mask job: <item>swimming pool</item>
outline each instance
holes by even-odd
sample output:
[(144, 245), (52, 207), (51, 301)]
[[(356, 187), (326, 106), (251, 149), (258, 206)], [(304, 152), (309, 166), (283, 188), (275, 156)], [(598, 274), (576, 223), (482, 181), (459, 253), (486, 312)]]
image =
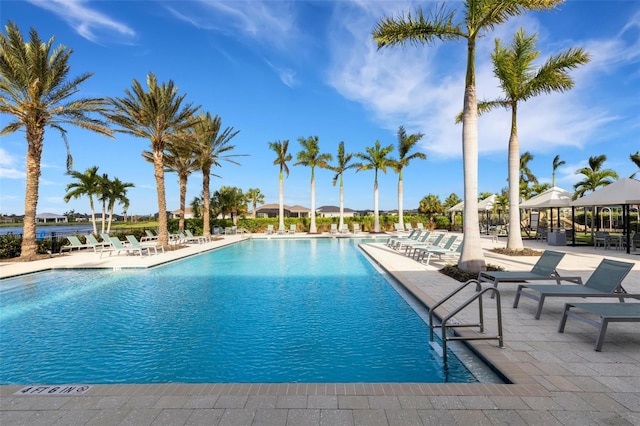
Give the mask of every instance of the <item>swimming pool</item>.
[(453, 355), (445, 365), (429, 346), (427, 326), (411, 307), (375, 269), (350, 239), (252, 240), (148, 270), (55, 271), (0, 281), (0, 384), (11, 384), (221, 382), (247, 383), (336, 382), (477, 382), (476, 377)]

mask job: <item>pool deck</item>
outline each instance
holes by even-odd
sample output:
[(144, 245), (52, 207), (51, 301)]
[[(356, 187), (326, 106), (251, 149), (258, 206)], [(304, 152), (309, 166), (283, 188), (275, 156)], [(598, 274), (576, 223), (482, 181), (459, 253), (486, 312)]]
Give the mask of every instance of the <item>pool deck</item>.
[[(524, 298), (517, 309), (511, 308), (517, 284), (500, 284), (505, 349), (498, 348), (496, 340), (475, 341), (472, 346), (514, 384), (436, 384), (414, 383), (376, 384), (341, 383), (319, 384), (218, 384), (96, 385), (84, 394), (72, 396), (14, 395), (22, 386), (0, 386), (0, 422), (1, 426), (46, 424), (77, 425), (430, 425), (436, 424), (461, 425), (519, 424), (526, 425), (584, 425), (591, 424), (640, 425), (640, 328), (637, 323), (615, 323), (610, 325), (602, 352), (593, 351), (597, 329), (569, 318), (564, 334), (557, 331), (564, 300), (547, 299), (541, 319), (534, 320), (534, 302)], [(221, 240), (183, 248), (155, 256), (114, 256), (101, 258), (92, 252), (77, 252), (30, 263), (0, 262), (0, 278), (55, 268), (109, 268), (148, 267), (241, 241), (242, 236), (226, 236)], [(366, 243), (362, 249), (428, 306), (461, 284), (436, 271), (447, 261), (432, 260), (431, 266), (422, 265), (377, 243)], [(589, 247), (549, 247), (545, 243), (525, 240), (526, 247), (567, 252), (558, 269), (562, 275), (588, 277), (603, 258), (634, 262), (635, 266), (622, 283), (628, 293), (640, 293), (640, 254)], [(485, 251), (487, 263), (502, 266), (509, 270), (529, 270), (538, 257), (508, 257)], [(486, 335), (495, 334), (496, 301), (485, 298)], [(478, 321), (477, 309), (473, 306), (455, 316), (461, 323)], [(439, 313), (444, 314), (470, 294), (466, 293), (445, 304)], [(483, 249), (505, 246), (504, 237), (497, 242), (482, 238)], [(474, 329), (465, 329), (464, 334), (475, 335)], [(297, 239), (307, 234), (295, 234)]]

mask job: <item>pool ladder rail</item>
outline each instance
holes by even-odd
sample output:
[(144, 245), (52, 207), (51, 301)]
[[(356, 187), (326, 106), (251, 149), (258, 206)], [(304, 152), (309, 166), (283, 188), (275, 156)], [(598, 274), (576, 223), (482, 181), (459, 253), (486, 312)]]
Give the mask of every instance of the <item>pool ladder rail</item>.
[[(500, 348), (504, 348), (503, 337), (500, 294), (499, 290), (494, 287), (483, 288), (480, 282), (476, 279), (471, 279), (464, 283), (431, 307), (429, 313), (430, 343), (434, 346), (434, 328), (442, 328), (442, 356), (444, 361), (446, 361), (447, 355), (446, 347), (448, 341), (475, 340), (498, 340), (498, 344)], [(485, 293), (491, 293), (492, 299), (496, 301), (497, 317), (497, 335), (485, 336), (466, 336), (455, 335), (449, 336), (446, 329), (451, 328), (478, 327), (481, 334), (485, 334), (483, 297)], [(476, 288), (474, 294), (448, 314), (443, 317), (440, 324), (434, 324), (435, 309), (439, 307), (471, 284), (475, 284)], [(477, 300), (478, 304), (479, 312), (479, 319), (478, 323), (472, 324), (463, 324), (458, 322), (453, 317), (471, 304)]]

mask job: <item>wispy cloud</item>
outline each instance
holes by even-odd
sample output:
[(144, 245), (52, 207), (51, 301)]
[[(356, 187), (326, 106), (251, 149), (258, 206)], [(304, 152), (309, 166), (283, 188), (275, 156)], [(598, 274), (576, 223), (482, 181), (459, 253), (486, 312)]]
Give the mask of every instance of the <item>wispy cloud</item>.
[(4, 149), (0, 147), (0, 178), (13, 179), (23, 179), (26, 177), (26, 173), (24, 171), (17, 168), (17, 161), (16, 157), (11, 154)]
[(85, 38), (93, 42), (99, 42), (105, 40), (113, 41), (115, 36), (121, 37), (123, 41), (128, 41), (136, 36), (135, 31), (127, 25), (116, 20), (88, 6), (88, 1), (84, 0), (27, 0), (34, 5), (50, 11), (60, 17), (80, 35)]
[(272, 70), (278, 75), (280, 79), (285, 85), (289, 87), (295, 87), (298, 83), (295, 70), (289, 68), (276, 66), (268, 60), (265, 59), (265, 61)]
[(293, 1), (218, 1), (198, 0), (196, 1), (175, 3), (171, 6), (166, 6), (167, 10), (175, 17), (198, 28), (215, 31), (237, 38), (247, 38), (254, 42), (276, 47), (283, 48), (296, 37), (297, 32)]

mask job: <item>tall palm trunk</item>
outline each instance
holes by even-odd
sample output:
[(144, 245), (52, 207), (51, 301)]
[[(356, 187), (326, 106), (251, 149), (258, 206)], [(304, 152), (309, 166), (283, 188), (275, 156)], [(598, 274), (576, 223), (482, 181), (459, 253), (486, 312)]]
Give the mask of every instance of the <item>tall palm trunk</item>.
[(89, 194), (89, 198), (91, 214), (91, 218), (93, 227), (93, 231), (94, 235), (97, 235), (97, 227), (95, 213), (94, 201), (92, 196), (93, 195)]
[(180, 204), (179, 208), (180, 210), (179, 225), (179, 229), (182, 233), (184, 231), (185, 217), (186, 193), (187, 189), (187, 181), (188, 179), (186, 175), (179, 175), (180, 198), (179, 202)]
[(163, 161), (163, 151), (158, 149), (154, 149), (154, 175), (156, 182), (158, 202), (158, 226), (159, 230), (158, 239), (158, 244), (164, 246), (168, 246), (168, 233), (166, 207), (166, 200), (164, 176)]
[(310, 211), (311, 216), (310, 229), (309, 233), (313, 234), (317, 233), (316, 223), (315, 200), (315, 181), (313, 169), (312, 168), (311, 185), (311, 213)]
[(203, 235), (208, 236), (210, 235), (210, 167), (204, 167), (203, 170)]
[(344, 197), (343, 178), (341, 173), (340, 178), (339, 199), (339, 229), (342, 230), (344, 222)]
[(517, 105), (512, 105), (512, 115), (511, 132), (509, 141), (508, 156), (509, 197), (509, 230), (507, 244), (507, 248), (512, 249), (523, 249), (523, 243), (520, 228), (519, 188), (519, 170), (520, 164), (519, 141), (517, 130)]
[(109, 233), (111, 232), (111, 228), (113, 216), (113, 212), (115, 207), (115, 202), (114, 204), (109, 206), (109, 215), (107, 227), (107, 233)]
[(41, 172), (40, 166), (42, 153), (44, 132), (39, 129), (33, 129), (27, 128), (27, 135), (28, 146), (26, 158), (26, 182), (25, 205), (25, 214), (23, 224), (23, 235), (20, 259), (27, 261), (35, 259), (38, 245), (36, 239), (36, 215), (38, 196), (39, 179)]
[(401, 170), (399, 174), (398, 187), (398, 217), (399, 215), (398, 221), (400, 225), (404, 228), (403, 215), (403, 187), (402, 172)]
[(379, 216), (378, 199), (378, 185), (377, 170), (376, 170), (374, 182), (374, 232), (376, 233), (380, 232)]
[(283, 173), (281, 172), (280, 171), (279, 182), (279, 230), (284, 230), (284, 186)]
[(470, 272), (478, 272), (487, 268), (482, 251), (478, 215), (478, 124), (477, 101), (474, 74), (474, 59), (475, 43), (469, 39), (467, 75), (467, 83), (465, 89), (463, 112), (463, 131), (462, 140), (464, 183), (464, 233), (463, 246), (459, 261), (460, 269)]
[(105, 233), (106, 223), (106, 201), (103, 200), (102, 203), (102, 209), (101, 228), (101, 232), (104, 233)]

